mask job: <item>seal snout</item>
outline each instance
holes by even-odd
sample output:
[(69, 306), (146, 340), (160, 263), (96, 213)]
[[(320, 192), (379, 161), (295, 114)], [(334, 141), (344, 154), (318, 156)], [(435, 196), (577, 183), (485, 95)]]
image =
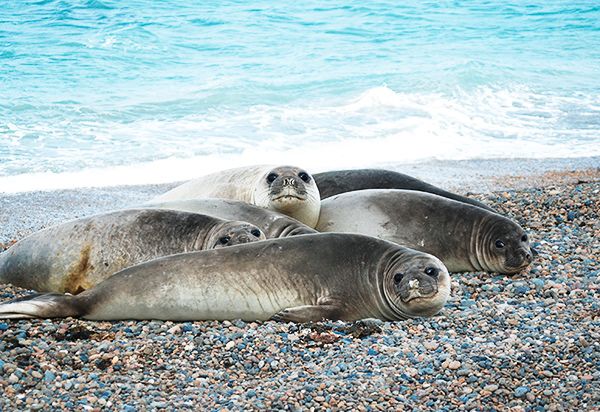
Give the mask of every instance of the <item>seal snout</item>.
[(439, 273), (438, 269), (432, 267), (428, 267), (423, 270), (418, 272), (405, 274), (401, 273), (396, 273), (394, 277), (394, 282), (396, 285), (398, 294), (401, 300), (406, 303), (414, 299), (431, 297), (436, 294), (438, 290), (437, 277)]
[(282, 173), (281, 171), (272, 171), (267, 177), (267, 182), (270, 186), (271, 198), (278, 201), (295, 200), (304, 200), (307, 193), (306, 185), (311, 179), (309, 174), (303, 171), (286, 171)]
[(537, 255), (537, 251), (536, 253), (532, 248), (526, 247), (528, 248), (520, 248), (518, 252), (519, 255), (525, 266), (531, 263), (532, 263), (534, 256)]

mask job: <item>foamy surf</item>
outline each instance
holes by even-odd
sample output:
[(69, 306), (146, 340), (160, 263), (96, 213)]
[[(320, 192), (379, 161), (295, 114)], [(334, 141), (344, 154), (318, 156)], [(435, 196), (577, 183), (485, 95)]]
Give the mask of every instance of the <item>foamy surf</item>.
[(35, 146), (26, 132), (13, 123), (6, 125), (9, 144), (0, 149), (3, 161), (0, 167), (0, 192), (11, 193), (25, 191), (63, 189), (67, 188), (162, 183), (184, 180), (222, 169), (251, 164), (295, 164), (316, 172), (339, 168), (375, 167), (381, 164), (413, 163), (431, 159), (454, 160), (507, 158), (515, 157), (530, 158), (584, 157), (600, 155), (600, 101), (598, 97), (541, 95), (523, 87), (508, 89), (479, 88), (471, 93), (460, 90), (451, 95), (394, 92), (390, 87), (383, 86), (369, 89), (357, 96), (339, 100), (335, 105), (331, 101), (278, 106), (260, 105), (238, 110), (212, 111), (205, 116), (192, 115), (179, 119), (142, 119), (130, 122), (102, 119), (95, 122), (48, 123), (38, 126)]

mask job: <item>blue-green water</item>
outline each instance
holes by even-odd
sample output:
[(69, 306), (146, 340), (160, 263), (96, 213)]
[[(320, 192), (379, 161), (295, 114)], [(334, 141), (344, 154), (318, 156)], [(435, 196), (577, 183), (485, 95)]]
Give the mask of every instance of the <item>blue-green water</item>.
[(187, 2), (136, 0), (128, 1), (9, 1), (0, 2), (0, 192), (46, 187), (48, 180), (58, 181), (69, 176), (69, 185), (140, 183), (183, 179), (218, 169), (253, 163), (293, 163), (315, 170), (417, 161), (430, 158), (451, 159), (510, 157), (554, 157), (600, 155), (600, 3), (589, 1), (506, 2), (502, 1), (439, 2), (283, 1), (225, 1)]

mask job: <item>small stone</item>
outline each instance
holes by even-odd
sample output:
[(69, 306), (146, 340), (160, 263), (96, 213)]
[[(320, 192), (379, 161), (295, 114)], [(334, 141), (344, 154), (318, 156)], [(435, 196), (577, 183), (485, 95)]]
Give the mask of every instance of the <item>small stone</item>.
[(8, 381), (11, 383), (17, 383), (19, 381), (19, 377), (13, 373), (9, 376)]
[(44, 372), (44, 380), (46, 383), (50, 383), (53, 382), (56, 376), (54, 373), (48, 370)]
[(483, 389), (489, 392), (495, 392), (499, 387), (498, 385), (494, 384), (487, 384)]
[(452, 370), (456, 370), (460, 368), (462, 362), (455, 360), (448, 363), (447, 367)]
[(521, 387), (516, 388), (514, 392), (515, 397), (520, 398), (524, 397), (529, 391), (529, 388), (526, 386), (519, 386)]

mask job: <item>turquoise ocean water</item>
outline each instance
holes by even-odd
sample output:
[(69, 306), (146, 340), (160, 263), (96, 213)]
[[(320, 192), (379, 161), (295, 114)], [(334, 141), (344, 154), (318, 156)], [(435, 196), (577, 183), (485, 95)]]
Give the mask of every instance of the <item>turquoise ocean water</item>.
[(186, 2), (138, 0), (122, 1), (66, 0), (24, 1), (0, 1), (0, 192), (62, 187), (161, 182), (185, 179), (223, 168), (256, 163), (292, 163), (317, 171), (333, 168), (371, 166), (436, 159), (461, 159), (518, 157), (567, 157), (600, 155), (600, 3), (592, 1), (374, 1), (220, 1)]

